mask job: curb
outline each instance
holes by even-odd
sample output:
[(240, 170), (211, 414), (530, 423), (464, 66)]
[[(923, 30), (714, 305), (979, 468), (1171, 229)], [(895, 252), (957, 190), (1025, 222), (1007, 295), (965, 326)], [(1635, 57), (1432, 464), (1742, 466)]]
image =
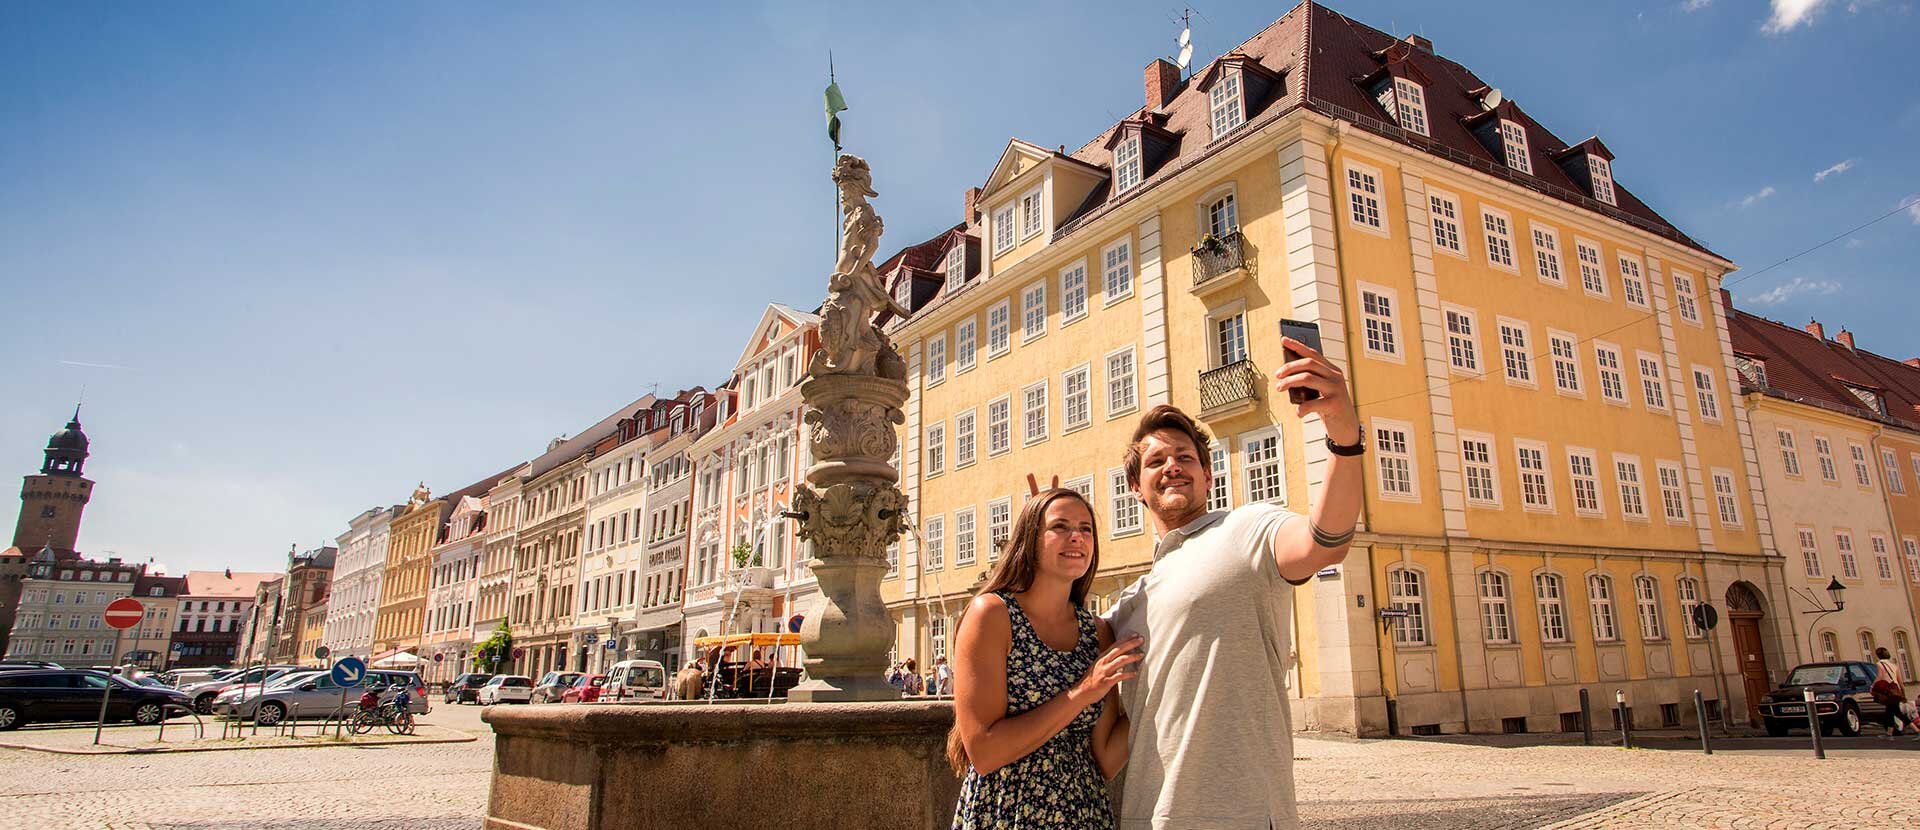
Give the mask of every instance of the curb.
[(0, 743), (0, 749), (8, 749), (74, 756), (123, 755), (145, 755), (175, 753), (276, 750), (281, 749), (350, 748), (468, 743), (479, 740), (477, 735), (461, 734), (453, 737), (399, 740), (389, 739), (343, 741), (339, 742), (327, 741), (263, 745), (233, 745), (166, 747), (97, 747), (73, 748), (26, 744)]

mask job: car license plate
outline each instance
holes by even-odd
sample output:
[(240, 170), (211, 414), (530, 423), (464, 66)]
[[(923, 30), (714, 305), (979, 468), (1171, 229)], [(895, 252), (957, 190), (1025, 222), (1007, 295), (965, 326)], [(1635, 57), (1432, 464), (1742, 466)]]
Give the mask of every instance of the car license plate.
[(1780, 711), (1787, 714), (1804, 714), (1806, 710), (1804, 705), (1787, 705), (1778, 707)]

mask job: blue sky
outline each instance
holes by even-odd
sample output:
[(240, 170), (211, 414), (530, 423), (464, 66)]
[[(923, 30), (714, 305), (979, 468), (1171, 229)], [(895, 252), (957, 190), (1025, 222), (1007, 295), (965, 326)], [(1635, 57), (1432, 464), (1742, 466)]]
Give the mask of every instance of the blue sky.
[[(852, 110), (845, 114), (848, 148), (873, 162), (890, 247), (916, 242), (959, 220), (963, 190), (982, 181), (1009, 136), (1076, 147), (1140, 104), (1142, 66), (1172, 50), (1171, 2), (1082, 3), (747, 3), (718, 5), (391, 3), (5, 3), (0, 12), (0, 477), (30, 473), (84, 385), (96, 491), (80, 545), (184, 568), (280, 568), (286, 547), (330, 541), (360, 509), (404, 500), (419, 479), (443, 493), (505, 468), (642, 394), (723, 380), (765, 302), (817, 303), (831, 256), (832, 197), (820, 102), (830, 47)], [(1424, 33), (1568, 141), (1598, 132), (1618, 155), (1615, 176), (1670, 219), (1752, 272), (1920, 196), (1920, 95), (1908, 55), (1920, 25), (1910, 0), (1676, 0), (1595, 4), (1347, 2), (1333, 8), (1384, 30)], [(1733, 287), (1739, 304), (1796, 324), (1813, 317), (1857, 331), (1861, 346), (1901, 358), (1920, 354), (1910, 262), (1920, 261), (1920, 208)], [(1195, 27), (1202, 62), (1281, 16), (1290, 4), (1211, 1)]]

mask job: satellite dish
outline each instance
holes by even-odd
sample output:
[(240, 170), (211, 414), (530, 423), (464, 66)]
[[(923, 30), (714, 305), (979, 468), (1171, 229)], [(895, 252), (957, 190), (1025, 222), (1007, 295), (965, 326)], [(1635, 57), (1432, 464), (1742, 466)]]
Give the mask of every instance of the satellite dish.
[(1191, 46), (1191, 32), (1190, 27), (1184, 28), (1176, 42), (1183, 47)]
[(1504, 100), (1503, 93), (1497, 88), (1492, 88), (1482, 97), (1482, 104), (1485, 109), (1492, 110), (1501, 104)]
[(1182, 46), (1177, 58), (1176, 62), (1179, 68), (1184, 71), (1188, 68), (1193, 52), (1193, 47), (1190, 42)]

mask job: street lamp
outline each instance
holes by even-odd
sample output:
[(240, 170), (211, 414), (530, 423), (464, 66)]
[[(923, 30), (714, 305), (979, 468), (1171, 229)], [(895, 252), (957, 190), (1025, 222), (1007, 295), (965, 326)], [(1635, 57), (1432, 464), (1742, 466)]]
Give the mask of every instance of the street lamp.
[(1813, 609), (1800, 612), (1806, 615), (1813, 615), (1814, 619), (1809, 623), (1808, 642), (1809, 654), (1812, 661), (1819, 662), (1820, 656), (1817, 652), (1817, 642), (1816, 633), (1818, 622), (1826, 615), (1841, 611), (1845, 608), (1844, 592), (1847, 588), (1836, 577), (1832, 577), (1825, 590), (1831, 607), (1823, 607), (1813, 591), (1805, 589), (1790, 589), (1804, 600)]
[(1834, 576), (1826, 590), (1826, 591), (1833, 605), (1833, 610), (1838, 611), (1844, 609), (1844, 600), (1843, 595), (1846, 587)]

